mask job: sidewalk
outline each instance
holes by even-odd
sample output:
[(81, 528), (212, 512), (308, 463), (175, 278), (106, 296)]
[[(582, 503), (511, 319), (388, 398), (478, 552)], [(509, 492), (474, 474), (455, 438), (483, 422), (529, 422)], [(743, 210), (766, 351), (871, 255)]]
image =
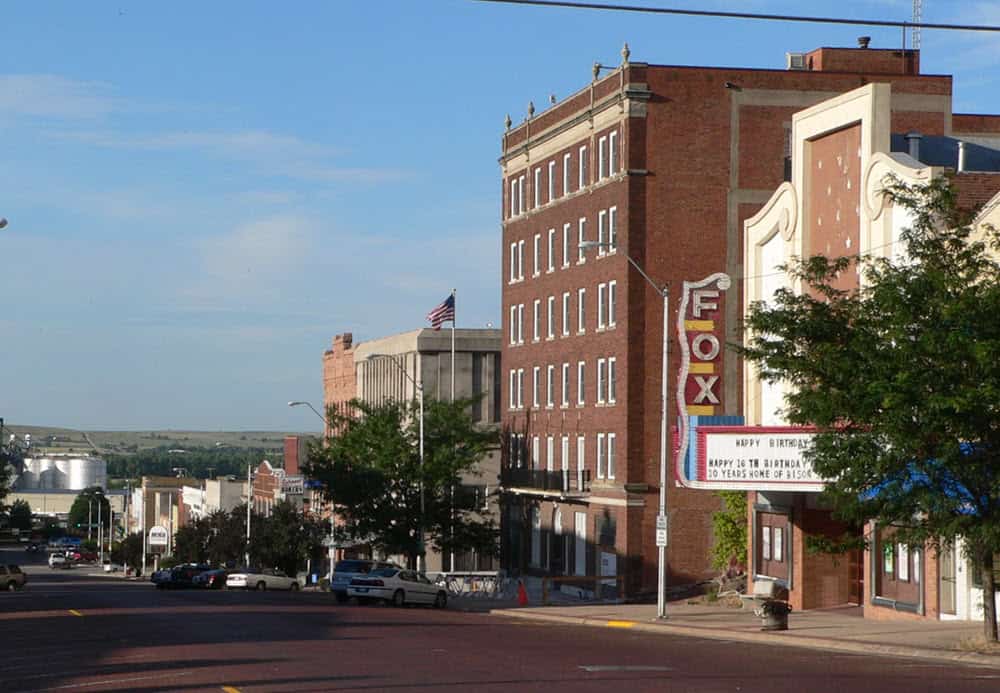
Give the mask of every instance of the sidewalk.
[(962, 642), (981, 637), (981, 622), (933, 621), (880, 621), (862, 618), (860, 607), (791, 612), (787, 631), (761, 632), (761, 621), (749, 610), (710, 604), (695, 604), (679, 601), (667, 604), (667, 621), (656, 620), (656, 605), (585, 605), (489, 609), (489, 613), (499, 616), (596, 627), (622, 628), (650, 633), (747, 642), (824, 650), (946, 661), (1000, 669), (1000, 654), (985, 654), (963, 649)]

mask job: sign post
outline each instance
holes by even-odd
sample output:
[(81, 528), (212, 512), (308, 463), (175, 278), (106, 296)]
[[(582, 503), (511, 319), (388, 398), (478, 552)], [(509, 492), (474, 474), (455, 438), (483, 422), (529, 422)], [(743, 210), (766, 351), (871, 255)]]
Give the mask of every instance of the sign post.
[(665, 547), (669, 544), (667, 540), (668, 534), (668, 516), (664, 514), (657, 515), (656, 524), (656, 547)]

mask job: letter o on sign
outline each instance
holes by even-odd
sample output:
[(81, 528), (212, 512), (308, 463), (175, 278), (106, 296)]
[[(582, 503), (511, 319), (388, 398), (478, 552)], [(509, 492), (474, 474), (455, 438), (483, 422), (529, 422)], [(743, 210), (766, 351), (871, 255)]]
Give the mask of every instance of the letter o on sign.
[[(720, 345), (718, 339), (712, 333), (703, 333), (696, 336), (692, 341), (692, 352), (699, 360), (706, 361), (712, 361), (718, 356), (720, 349)], [(707, 351), (705, 350), (707, 342)]]

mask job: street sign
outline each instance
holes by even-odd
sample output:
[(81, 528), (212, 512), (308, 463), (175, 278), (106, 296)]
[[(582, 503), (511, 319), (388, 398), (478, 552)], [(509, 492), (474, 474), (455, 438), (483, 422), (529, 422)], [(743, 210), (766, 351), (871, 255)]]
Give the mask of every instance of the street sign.
[(168, 532), (166, 528), (162, 526), (155, 526), (150, 529), (148, 541), (151, 548), (157, 546), (166, 547), (168, 544)]
[(662, 514), (658, 514), (656, 520), (656, 547), (667, 547), (668, 522), (668, 516)]

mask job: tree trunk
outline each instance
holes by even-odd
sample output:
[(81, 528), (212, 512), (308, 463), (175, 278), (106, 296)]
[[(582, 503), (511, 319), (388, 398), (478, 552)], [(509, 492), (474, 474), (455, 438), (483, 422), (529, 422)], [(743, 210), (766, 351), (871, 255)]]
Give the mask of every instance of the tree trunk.
[(993, 551), (986, 551), (981, 554), (981, 569), (983, 592), (984, 637), (989, 642), (998, 642), (998, 635), (995, 595), (996, 585), (994, 571)]

